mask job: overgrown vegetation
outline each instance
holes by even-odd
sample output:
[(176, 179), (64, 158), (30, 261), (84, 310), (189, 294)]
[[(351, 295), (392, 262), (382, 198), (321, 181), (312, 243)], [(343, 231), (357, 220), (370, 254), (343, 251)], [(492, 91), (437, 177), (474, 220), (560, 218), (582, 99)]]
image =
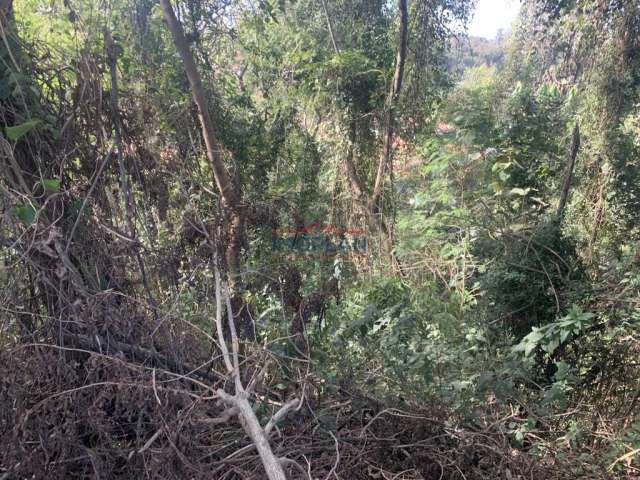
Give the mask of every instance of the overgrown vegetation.
[(0, 0), (0, 257), (0, 480), (35, 478), (283, 479), (594, 479), (637, 478), (640, 473), (640, 55), (640, 2), (636, 0), (524, 0), (514, 31), (493, 42), (474, 41), (457, 53), (475, 3), (470, 0), (109, 0)]

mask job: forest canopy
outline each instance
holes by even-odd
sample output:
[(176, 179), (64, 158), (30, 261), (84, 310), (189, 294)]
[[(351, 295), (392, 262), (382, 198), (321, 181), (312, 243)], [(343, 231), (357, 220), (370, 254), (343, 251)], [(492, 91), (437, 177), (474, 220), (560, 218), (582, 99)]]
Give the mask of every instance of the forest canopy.
[(477, 3), (472, 0), (0, 0), (0, 479), (406, 479), (631, 479), (640, 476), (640, 0), (523, 0), (512, 29), (491, 40), (467, 35)]

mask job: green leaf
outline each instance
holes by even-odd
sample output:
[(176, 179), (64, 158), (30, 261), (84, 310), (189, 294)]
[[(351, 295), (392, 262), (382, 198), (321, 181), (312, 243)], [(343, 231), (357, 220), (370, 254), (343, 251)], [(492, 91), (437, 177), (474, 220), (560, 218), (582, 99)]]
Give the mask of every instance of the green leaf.
[(36, 209), (30, 204), (24, 204), (14, 207), (14, 212), (16, 216), (25, 223), (30, 225), (34, 223), (35, 218), (36, 214)]
[(540, 341), (544, 338), (545, 334), (544, 330), (534, 327), (528, 335), (523, 338), (519, 344), (516, 345), (511, 349), (515, 352), (523, 352), (525, 357), (527, 357), (540, 345)]
[(570, 375), (571, 371), (571, 369), (570, 365), (565, 362), (556, 362), (556, 365), (557, 369), (554, 377), (556, 381), (563, 381), (568, 379)]
[(560, 344), (560, 343), (559, 339), (555, 338), (554, 338), (549, 341), (543, 346), (543, 350), (549, 354), (551, 354), (557, 349)]
[(60, 179), (43, 179), (42, 181), (43, 187), (47, 190), (56, 192), (60, 191)]
[(10, 127), (6, 127), (6, 134), (9, 140), (16, 141), (25, 135), (34, 128), (40, 124), (40, 120), (31, 120), (16, 126)]

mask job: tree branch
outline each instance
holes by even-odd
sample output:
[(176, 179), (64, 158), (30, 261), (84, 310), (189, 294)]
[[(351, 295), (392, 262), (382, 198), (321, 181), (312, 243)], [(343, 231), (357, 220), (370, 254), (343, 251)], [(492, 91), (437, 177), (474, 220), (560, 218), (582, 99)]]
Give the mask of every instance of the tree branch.
[(578, 123), (576, 123), (573, 130), (572, 135), (571, 146), (569, 152), (568, 159), (560, 200), (556, 214), (558, 218), (562, 218), (569, 194), (578, 151), (581, 143), (580, 132)]

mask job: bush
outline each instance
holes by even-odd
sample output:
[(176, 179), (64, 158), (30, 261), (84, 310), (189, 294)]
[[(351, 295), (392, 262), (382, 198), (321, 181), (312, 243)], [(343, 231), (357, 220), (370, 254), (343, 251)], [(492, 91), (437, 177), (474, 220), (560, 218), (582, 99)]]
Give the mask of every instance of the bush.
[[(518, 340), (528, 334), (533, 327), (540, 327), (554, 320), (560, 312), (564, 312), (576, 295), (576, 290), (583, 275), (573, 239), (563, 233), (556, 218), (545, 222), (529, 236), (520, 233), (507, 231), (497, 238), (483, 237), (475, 243), (475, 254), (487, 263), (485, 271), (477, 275), (484, 294), (486, 303), (492, 315), (488, 317), (499, 327), (505, 326)], [(503, 321), (495, 322), (496, 317)]]

